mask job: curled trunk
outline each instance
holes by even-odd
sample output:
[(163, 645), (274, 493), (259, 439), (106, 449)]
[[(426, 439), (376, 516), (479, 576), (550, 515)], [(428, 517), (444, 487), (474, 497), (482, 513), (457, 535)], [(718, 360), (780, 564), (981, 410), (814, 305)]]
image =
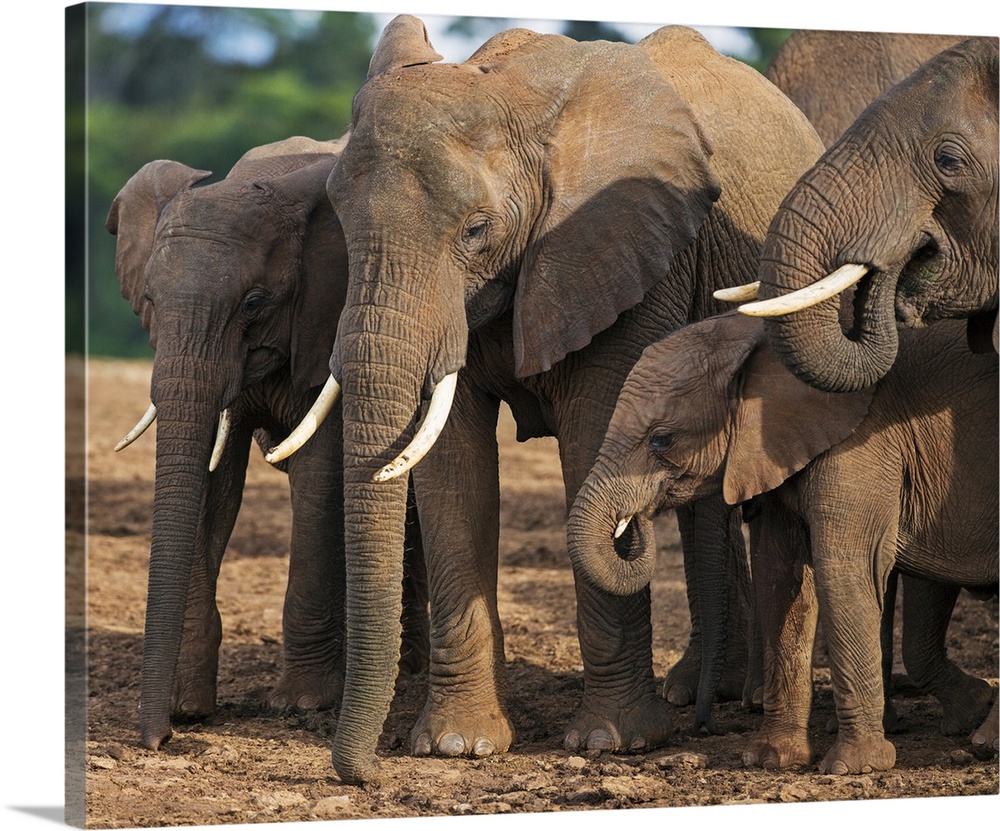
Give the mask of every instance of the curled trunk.
[[(830, 214), (829, 193), (843, 194), (847, 187), (831, 163), (815, 167), (806, 186), (801, 182), (784, 201), (771, 224), (761, 256), (759, 299), (765, 300), (807, 287), (848, 263), (873, 266), (872, 271), (857, 284), (852, 305), (844, 303), (840, 294), (803, 310), (765, 320), (772, 345), (790, 371), (805, 382), (831, 392), (847, 392), (870, 386), (885, 374), (893, 362), (899, 345), (895, 312), (895, 291), (899, 268), (874, 261), (856, 230), (841, 226)], [(879, 260), (886, 262), (885, 252), (880, 252)]]
[(617, 595), (632, 595), (650, 583), (655, 566), (655, 548), (650, 520), (626, 513), (623, 517), (590, 476), (578, 494), (569, 516), (567, 534), (569, 553), (575, 571), (601, 590)]

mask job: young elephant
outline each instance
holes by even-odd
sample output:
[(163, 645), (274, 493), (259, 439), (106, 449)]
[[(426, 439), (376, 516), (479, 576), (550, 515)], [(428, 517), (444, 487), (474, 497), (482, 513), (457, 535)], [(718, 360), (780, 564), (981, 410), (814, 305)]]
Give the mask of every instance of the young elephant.
[[(949, 322), (900, 334), (905, 344), (894, 367), (876, 387), (852, 393), (825, 393), (796, 380), (767, 345), (762, 324), (734, 313), (693, 324), (648, 347), (625, 383), (599, 456), (572, 509), (569, 524), (570, 549), (575, 568), (600, 587), (619, 593), (635, 592), (649, 581), (652, 565), (633, 519), (719, 494), (732, 506), (759, 497), (759, 513), (751, 526), (751, 557), (765, 656), (764, 722), (744, 754), (745, 763), (766, 766), (798, 765), (813, 760), (807, 730), (811, 696), (811, 654), (818, 609), (827, 635), (839, 734), (819, 767), (825, 772), (851, 773), (892, 768), (896, 751), (883, 732), (883, 691), (879, 632), (886, 580), (892, 568), (925, 580), (920, 587), (953, 603), (957, 586), (995, 594), (997, 586), (997, 355), (974, 355), (966, 349), (963, 323)], [(965, 675), (933, 648), (944, 632), (952, 605), (925, 601), (918, 605), (936, 612), (904, 621), (904, 661), (913, 680), (941, 698), (948, 720), (968, 730), (990, 701), (990, 685)], [(995, 709), (983, 731), (996, 737)]]
[[(310, 407), (322, 383), (347, 285), (347, 257), (342, 232), (327, 198), (324, 184), (344, 144), (297, 137), (248, 151), (221, 182), (193, 188), (211, 174), (171, 161), (150, 162), (132, 177), (113, 201), (106, 227), (117, 236), (116, 272), (124, 295), (149, 332), (155, 352), (148, 416), (118, 446), (125, 447), (156, 417), (156, 473), (142, 675), (140, 729), (143, 743), (154, 750), (170, 737), (170, 714), (201, 717), (214, 711), (221, 626), (215, 595), (220, 563), (240, 508), (252, 435), (264, 449), (284, 437)], [(344, 584), (342, 430), (339, 413), (304, 450), (282, 466), (288, 472), (293, 512), (288, 583), (283, 612), (283, 674), (267, 700), (271, 706), (327, 707), (338, 703), (343, 684)], [(417, 670), (427, 663), (429, 627), (418, 527), (411, 522), (407, 538), (409, 585), (404, 644), (406, 666)]]

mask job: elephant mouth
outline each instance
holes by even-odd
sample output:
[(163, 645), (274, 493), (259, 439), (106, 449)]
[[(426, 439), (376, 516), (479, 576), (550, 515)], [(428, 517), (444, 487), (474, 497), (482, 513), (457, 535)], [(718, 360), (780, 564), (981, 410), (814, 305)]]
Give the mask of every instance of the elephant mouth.
[(936, 240), (928, 235), (923, 244), (918, 247), (900, 271), (896, 282), (895, 305), (895, 315), (897, 323), (903, 328), (916, 328), (924, 325), (922, 320), (927, 303), (927, 298), (933, 295), (935, 287), (940, 283), (943, 269), (943, 254)]
[(648, 524), (649, 520), (637, 514), (628, 518), (627, 524), (622, 531), (613, 537), (613, 545), (615, 553), (622, 561), (633, 562), (639, 559), (645, 550), (647, 542), (647, 532), (643, 527)]

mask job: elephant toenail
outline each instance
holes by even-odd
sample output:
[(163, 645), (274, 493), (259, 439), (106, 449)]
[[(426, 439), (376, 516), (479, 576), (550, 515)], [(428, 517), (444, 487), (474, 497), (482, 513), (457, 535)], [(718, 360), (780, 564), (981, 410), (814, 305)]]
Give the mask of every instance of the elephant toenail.
[(848, 766), (842, 761), (837, 760), (831, 767), (831, 773), (835, 775), (846, 775), (850, 772)]
[(438, 750), (440, 754), (453, 757), (462, 755), (465, 751), (465, 741), (459, 734), (452, 732), (443, 735), (438, 742)]
[(493, 755), (496, 750), (494, 743), (487, 739), (480, 739), (475, 744), (472, 751), (474, 756), (483, 757)]
[(413, 743), (413, 755), (418, 757), (423, 756), (429, 756), (431, 752), (431, 744), (429, 735), (425, 733), (417, 737)]
[(564, 739), (564, 748), (567, 750), (577, 750), (580, 746), (580, 736), (578, 731), (574, 729), (567, 733)]
[(590, 733), (587, 742), (587, 748), (593, 750), (613, 750), (615, 745), (612, 737), (609, 732), (602, 730), (595, 730)]
[(638, 752), (643, 751), (646, 747), (646, 740), (642, 737), (637, 737), (630, 743), (629, 748), (629, 752)]
[(318, 700), (316, 696), (311, 694), (306, 694), (298, 698), (297, 705), (300, 709), (307, 710), (317, 709), (318, 705)]

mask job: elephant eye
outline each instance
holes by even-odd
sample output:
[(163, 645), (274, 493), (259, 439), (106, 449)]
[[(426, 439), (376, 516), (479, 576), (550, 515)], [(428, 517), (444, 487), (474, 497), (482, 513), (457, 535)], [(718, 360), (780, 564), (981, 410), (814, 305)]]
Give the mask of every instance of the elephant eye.
[(662, 453), (668, 450), (672, 445), (674, 437), (669, 433), (662, 432), (652, 434), (649, 438), (649, 444), (651, 449), (657, 453)]
[(248, 295), (245, 300), (243, 310), (245, 315), (251, 318), (257, 315), (265, 304), (266, 298), (263, 293), (256, 292)]
[(941, 173), (950, 176), (955, 176), (963, 172), (967, 165), (966, 161), (959, 148), (951, 143), (946, 143), (938, 147), (935, 153), (934, 161), (936, 166)]
[(485, 243), (489, 227), (489, 220), (478, 218), (469, 223), (465, 228), (462, 236), (463, 242), (468, 248), (477, 249), (481, 248)]

